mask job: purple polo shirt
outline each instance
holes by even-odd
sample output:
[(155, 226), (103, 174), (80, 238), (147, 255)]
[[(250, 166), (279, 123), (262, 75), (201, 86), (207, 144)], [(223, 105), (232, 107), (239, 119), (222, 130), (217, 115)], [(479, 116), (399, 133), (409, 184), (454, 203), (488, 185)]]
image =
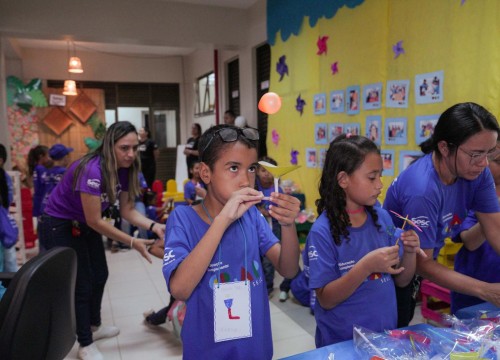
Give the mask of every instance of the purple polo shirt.
[[(80, 179), (76, 185), (75, 190), (73, 190), (73, 182), (75, 170), (81, 160), (73, 162), (62, 179), (52, 192), (47, 202), (45, 209), (45, 213), (54, 217), (71, 220), (75, 220), (85, 223), (85, 218), (81, 200), (81, 192), (100, 197), (101, 201), (101, 210), (103, 211), (110, 206), (107, 194), (102, 191), (102, 174), (100, 164), (100, 157), (96, 156), (90, 160), (83, 170), (80, 175)], [(118, 171), (119, 184), (117, 186), (117, 199), (121, 191), (128, 191), (128, 169), (121, 167)]]

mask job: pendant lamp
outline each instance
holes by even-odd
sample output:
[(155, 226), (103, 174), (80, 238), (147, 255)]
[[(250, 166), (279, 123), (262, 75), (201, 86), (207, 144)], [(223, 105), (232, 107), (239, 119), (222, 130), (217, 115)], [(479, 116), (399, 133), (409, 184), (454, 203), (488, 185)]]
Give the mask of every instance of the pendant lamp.
[(71, 42), (72, 48), (72, 53), (70, 56), (70, 45), (68, 40), (68, 56), (69, 60), (68, 65), (68, 72), (73, 73), (83, 73), (82, 63), (81, 62), (80, 58), (76, 56), (76, 51), (74, 42)]
[(74, 80), (65, 80), (64, 84), (63, 95), (75, 96), (77, 95), (76, 84)]

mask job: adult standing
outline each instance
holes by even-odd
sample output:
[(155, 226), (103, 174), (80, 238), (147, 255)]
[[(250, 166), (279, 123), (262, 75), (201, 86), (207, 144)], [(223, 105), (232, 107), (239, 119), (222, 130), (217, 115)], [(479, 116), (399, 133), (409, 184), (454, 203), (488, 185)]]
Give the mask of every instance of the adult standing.
[[(421, 246), (428, 257), (417, 256), (417, 274), (439, 285), (456, 292), (473, 296), (500, 306), (500, 284), (490, 284), (459, 273), (440, 264), (436, 261), (439, 251), (443, 246), (445, 238), (454, 236), (467, 214), (467, 210), (475, 210), (482, 232), (496, 251), (500, 254), (500, 209), (491, 172), (487, 167), (489, 160), (497, 155), (496, 147), (499, 129), (497, 121), (493, 115), (480, 105), (471, 102), (456, 104), (448, 109), (440, 116), (432, 136), (420, 145), (422, 151), (425, 155), (412, 164), (396, 178), (390, 186), (383, 206), (404, 216), (408, 215), (423, 231), (419, 233)], [(407, 325), (413, 316), (415, 303), (413, 296), (416, 288), (411, 284), (404, 288), (396, 288), (398, 297), (398, 327)], [(393, 215), (394, 224), (399, 228), (404, 221)]]
[(140, 128), (138, 133), (139, 137), (139, 146), (138, 150), (140, 155), (141, 165), (142, 172), (146, 180), (146, 182), (149, 188), (152, 188), (152, 184), (155, 179), (156, 173), (156, 162), (159, 156), (158, 146), (150, 137), (150, 133), (147, 127)]
[(146, 246), (152, 243), (152, 240), (136, 239), (117, 229), (100, 214), (118, 199), (120, 206), (120, 215), (134, 225), (154, 231), (159, 237), (163, 239), (165, 226), (152, 221), (134, 210), (134, 200), (140, 193), (138, 182), (140, 167), (137, 151), (139, 144), (136, 128), (126, 120), (112, 124), (104, 136), (102, 144), (93, 152), (74, 162), (68, 169), (61, 181), (52, 192), (48, 200), (39, 225), (39, 239), (44, 248), (49, 249), (56, 246), (72, 247), (76, 252), (78, 260), (75, 296), (75, 307), (77, 326), (77, 335), (80, 345), (77, 356), (81, 359), (102, 359), (102, 355), (93, 342), (97, 339), (115, 336), (119, 333), (119, 329), (113, 326), (101, 326), (100, 311), (104, 288), (108, 275), (108, 271), (102, 236), (114, 239), (130, 246), (151, 262)]
[(189, 180), (192, 178), (192, 174), (190, 171), (194, 163), (199, 161), (198, 142), (202, 132), (200, 124), (194, 122), (191, 128), (191, 137), (187, 141), (186, 146), (184, 150), (184, 154), (186, 155), (186, 160)]

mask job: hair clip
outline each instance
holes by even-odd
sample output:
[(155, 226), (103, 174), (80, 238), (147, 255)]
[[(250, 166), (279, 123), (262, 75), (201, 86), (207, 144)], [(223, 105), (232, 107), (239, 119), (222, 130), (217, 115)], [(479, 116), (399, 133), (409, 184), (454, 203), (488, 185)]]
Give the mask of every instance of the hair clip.
[(350, 139), (349, 138), (353, 135), (350, 133), (346, 133), (346, 138)]

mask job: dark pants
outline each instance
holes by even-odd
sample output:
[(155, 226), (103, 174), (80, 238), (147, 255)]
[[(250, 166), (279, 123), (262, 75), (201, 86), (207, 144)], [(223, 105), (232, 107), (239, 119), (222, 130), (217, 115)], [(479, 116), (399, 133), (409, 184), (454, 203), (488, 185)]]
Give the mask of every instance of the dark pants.
[(69, 247), (74, 249), (77, 254), (77, 272), (75, 292), (75, 309), (78, 341), (81, 346), (88, 346), (93, 342), (92, 335), (91, 326), (101, 326), (101, 305), (105, 284), (108, 277), (108, 271), (102, 236), (86, 225), (80, 222), (80, 236), (74, 237), (72, 234), (72, 221), (53, 217), (47, 215), (43, 215), (38, 228), (39, 240), (44, 249), (49, 249), (56, 246)]
[(413, 318), (416, 304), (416, 301), (420, 287), (421, 277), (416, 275), (410, 283), (410, 284), (405, 287), (400, 287), (396, 286), (396, 291), (398, 314), (398, 321), (397, 328), (408, 326), (410, 322)]

